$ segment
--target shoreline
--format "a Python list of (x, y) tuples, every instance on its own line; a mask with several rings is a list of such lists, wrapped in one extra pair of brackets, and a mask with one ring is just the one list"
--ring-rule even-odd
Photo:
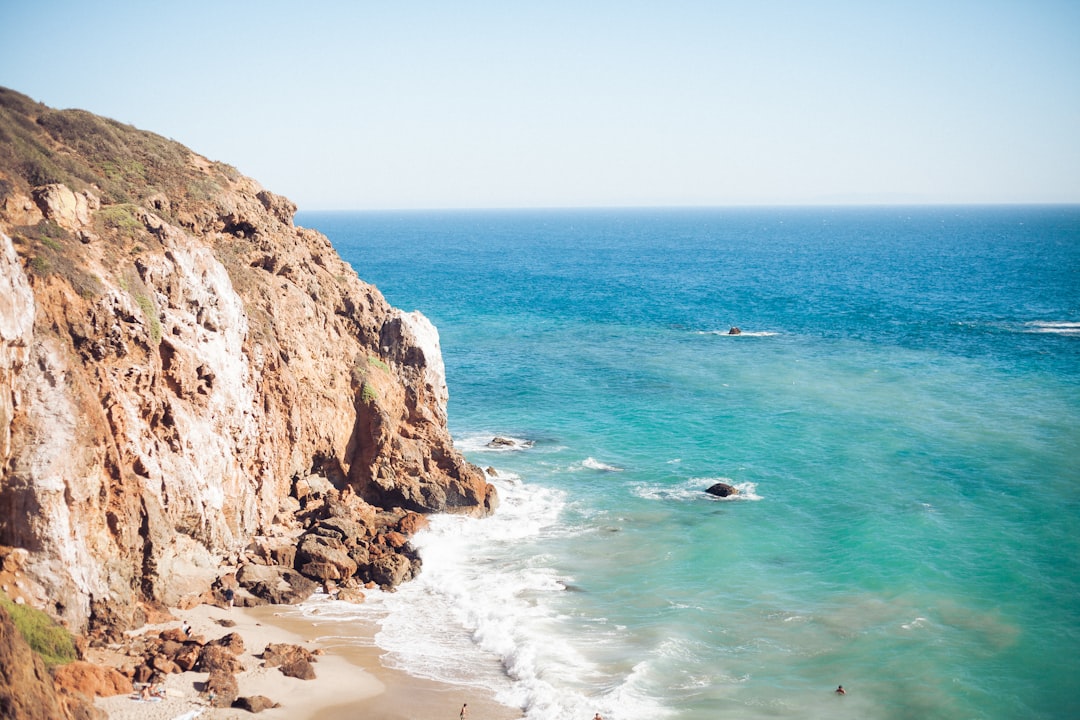
[[(111, 720), (174, 720), (194, 711), (201, 720), (238, 720), (255, 717), (266, 720), (353, 720), (357, 717), (403, 720), (419, 717), (452, 717), (468, 702), (471, 717), (495, 720), (516, 720), (523, 717), (522, 712), (498, 703), (487, 691), (424, 679), (381, 665), (381, 651), (373, 640), (378, 627), (368, 620), (320, 621), (288, 612), (297, 606), (270, 605), (251, 608), (225, 608), (202, 604), (189, 610), (169, 609), (176, 620), (145, 626), (132, 634), (178, 628), (185, 620), (192, 626), (192, 635), (212, 640), (234, 632), (244, 639), (244, 652), (239, 656), (246, 670), (236, 675), (240, 697), (262, 695), (280, 705), (255, 714), (240, 708), (210, 708), (201, 691), (209, 673), (191, 671), (167, 675), (164, 682), (165, 698), (147, 702), (125, 695), (95, 698), (95, 706), (106, 712)], [(314, 664), (315, 680), (301, 680), (284, 676), (277, 668), (262, 668), (261, 653), (268, 643), (297, 644), (319, 654)], [(120, 666), (126, 655), (97, 651), (96, 663)], [(335, 632), (327, 634), (327, 624), (333, 624)]]

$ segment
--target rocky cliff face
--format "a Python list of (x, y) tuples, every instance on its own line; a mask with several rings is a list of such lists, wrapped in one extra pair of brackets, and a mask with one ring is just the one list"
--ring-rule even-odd
[(247, 562), (254, 547), (299, 566), (291, 553), (278, 551), (332, 516), (349, 516), (352, 564), (307, 561), (308, 577), (341, 581), (372, 579), (368, 564), (402, 543), (382, 540), (410, 511), (488, 514), (497, 500), (481, 471), (456, 452), (446, 428), (447, 393), (436, 329), (421, 315), (391, 308), (375, 288), (362, 282), (321, 234), (293, 225), (294, 205), (224, 165), (210, 161), (171, 141), (80, 111), (53, 111), (7, 89), (0, 93), (0, 545), (26, 549), (21, 593), (81, 630), (96, 622), (137, 623), (139, 602), (175, 603), (207, 591), (222, 562)]

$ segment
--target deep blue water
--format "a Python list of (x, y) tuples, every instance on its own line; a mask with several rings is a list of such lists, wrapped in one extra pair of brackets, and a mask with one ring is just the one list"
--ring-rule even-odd
[[(436, 522), (421, 581), (373, 607), (387, 614), (381, 639), (391, 663), (450, 681), (484, 685), (535, 719), (578, 716), (709, 718), (1064, 718), (1080, 716), (1080, 283), (1080, 210), (1077, 206), (337, 213), (300, 213), (298, 223), (325, 232), (343, 257), (397, 307), (422, 310), (440, 330), (450, 392), (450, 428), (471, 461), (496, 470), (504, 507), (491, 520)], [(742, 489), (740, 500), (718, 502), (702, 490), (720, 479)], [(495, 434), (523, 441), (513, 450), (486, 447)], [(422, 650), (441, 644), (455, 661)]]

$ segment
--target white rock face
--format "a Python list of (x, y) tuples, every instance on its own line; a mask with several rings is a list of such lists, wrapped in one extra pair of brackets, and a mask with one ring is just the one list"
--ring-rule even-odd
[(449, 396), (438, 331), (431, 321), (419, 311), (405, 312), (398, 310), (398, 314), (411, 336), (412, 343), (422, 351), (425, 360), (424, 377), (425, 382), (432, 390), (444, 418), (446, 414)]
[(35, 303), (33, 293), (11, 241), (6, 234), (0, 233), (0, 467), (5, 463), (10, 453), (11, 427), (15, 406), (19, 401), (16, 384), (16, 377), (27, 361), (32, 340), (35, 315)]

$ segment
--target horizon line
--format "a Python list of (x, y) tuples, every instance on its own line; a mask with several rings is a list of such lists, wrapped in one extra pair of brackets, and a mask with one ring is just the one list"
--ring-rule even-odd
[(1049, 208), (1080, 208), (1080, 200), (1074, 201), (999, 201), (977, 202), (873, 202), (799, 203), (771, 203), (668, 205), (549, 205), (527, 206), (462, 206), (339, 208), (307, 209), (298, 207), (297, 213), (371, 213), (390, 212), (397, 213), (420, 212), (492, 212), (561, 211), (708, 210), (824, 209), (959, 208), (1006, 208), (1010, 207)]

